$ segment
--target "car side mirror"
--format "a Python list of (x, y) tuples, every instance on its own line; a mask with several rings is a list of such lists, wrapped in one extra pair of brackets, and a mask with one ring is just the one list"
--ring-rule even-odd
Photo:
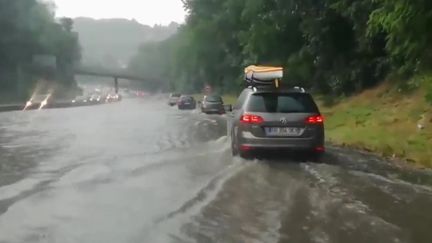
[(226, 112), (232, 112), (233, 111), (233, 107), (230, 103), (229, 105), (224, 105), (224, 108)]

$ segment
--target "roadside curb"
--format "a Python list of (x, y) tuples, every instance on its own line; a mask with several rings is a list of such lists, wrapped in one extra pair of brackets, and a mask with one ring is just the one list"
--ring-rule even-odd
[(10, 104), (6, 105), (0, 105), (0, 112), (15, 111), (21, 110), (23, 109), (23, 105), (21, 104)]

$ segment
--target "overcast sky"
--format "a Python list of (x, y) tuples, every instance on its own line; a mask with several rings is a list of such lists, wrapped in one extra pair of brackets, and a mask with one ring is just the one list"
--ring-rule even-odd
[(142, 23), (147, 25), (162, 24), (168, 24), (173, 21), (178, 22), (184, 22), (185, 12), (181, 0), (51, 0), (54, 1), (57, 7), (57, 16), (62, 17), (82, 17), (80, 16), (96, 18), (124, 18), (131, 19), (133, 18)]

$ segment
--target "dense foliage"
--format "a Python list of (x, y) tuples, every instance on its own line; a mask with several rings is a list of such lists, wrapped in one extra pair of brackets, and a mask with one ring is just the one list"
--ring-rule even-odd
[(398, 74), (401, 79), (405, 80), (415, 73), (430, 69), (432, 33), (429, 29), (432, 24), (432, 1), (428, 0), (183, 0), (189, 13), (186, 23), (175, 37), (159, 44), (149, 44), (142, 46), (138, 54), (131, 62), (131, 69), (143, 73), (153, 72), (169, 81), (175, 88), (190, 91), (198, 91), (206, 84), (210, 84), (224, 91), (235, 91), (240, 87), (242, 70), (248, 64), (270, 64), (283, 65), (287, 71), (285, 83), (302, 85), (328, 94), (349, 94), (371, 86), (383, 80), (390, 73)]
[(42, 78), (47, 78), (47, 73), (34, 71), (33, 61), (35, 56), (51, 56), (56, 57), (57, 70), (49, 78), (60, 89), (66, 90), (72, 88), (76, 88), (73, 76), (73, 66), (80, 58), (80, 50), (78, 42), (78, 36), (72, 32), (73, 21), (69, 19), (65, 19), (57, 20), (54, 18), (53, 7), (36, 0), (0, 0), (0, 91), (2, 98), (7, 96), (12, 99), (16, 99), (18, 97), (25, 98), (35, 86), (37, 80)]

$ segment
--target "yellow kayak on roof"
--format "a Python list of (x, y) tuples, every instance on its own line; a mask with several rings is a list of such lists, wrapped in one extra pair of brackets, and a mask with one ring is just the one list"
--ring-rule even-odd
[(245, 73), (246, 79), (251, 81), (254, 80), (258, 80), (265, 81), (265, 80), (269, 81), (283, 78), (283, 68), (281, 67), (267, 66), (260, 66), (252, 65), (245, 68)]
[(283, 69), (282, 67), (266, 66), (260, 66), (252, 65), (245, 68), (245, 73), (252, 72), (268, 72), (283, 71)]

